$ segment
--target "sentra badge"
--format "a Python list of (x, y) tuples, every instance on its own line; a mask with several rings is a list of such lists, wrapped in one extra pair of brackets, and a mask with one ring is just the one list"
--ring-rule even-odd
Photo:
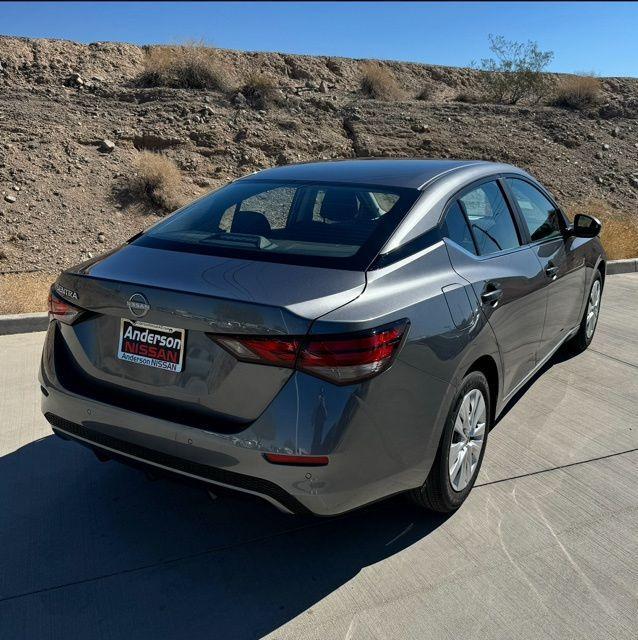
[(60, 284), (56, 283), (55, 290), (63, 296), (69, 298), (77, 300), (78, 296), (77, 292), (66, 288)]

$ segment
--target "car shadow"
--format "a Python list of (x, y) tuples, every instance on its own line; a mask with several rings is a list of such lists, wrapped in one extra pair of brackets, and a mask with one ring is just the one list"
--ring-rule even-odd
[(578, 354), (568, 348), (563, 346), (544, 364), (516, 394), (508, 401), (498, 418), (492, 427), (492, 429), (496, 428), (498, 425), (539, 378), (550, 369), (557, 364), (571, 360)]
[[(361, 570), (406, 549), (435, 530), (446, 518), (421, 511), (403, 498), (394, 498), (336, 518), (293, 517), (281, 514), (265, 502), (225, 496), (212, 501), (203, 489), (163, 479), (150, 482), (142, 472), (114, 462), (99, 463), (90, 450), (49, 435), (0, 458), (0, 638), (38, 637), (70, 638), (259, 638), (298, 616), (313, 616), (313, 607), (357, 575)], [(341, 612), (339, 598), (334, 602), (334, 616)]]

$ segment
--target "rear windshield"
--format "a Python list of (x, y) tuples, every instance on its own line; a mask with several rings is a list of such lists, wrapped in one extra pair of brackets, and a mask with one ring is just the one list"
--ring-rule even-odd
[(375, 186), (242, 180), (230, 184), (196, 201), (142, 235), (134, 244), (180, 251), (304, 264), (311, 264), (339, 268), (365, 269), (419, 195), (418, 190)]

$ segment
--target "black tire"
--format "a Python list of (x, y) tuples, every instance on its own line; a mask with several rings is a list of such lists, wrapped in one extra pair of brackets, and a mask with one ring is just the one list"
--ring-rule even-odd
[[(592, 281), (588, 294), (586, 304), (578, 331), (566, 344), (566, 348), (570, 353), (575, 354), (581, 353), (587, 349), (591, 343), (593, 339), (597, 325), (598, 315), (596, 318), (596, 324), (592, 333), (588, 338), (587, 333), (587, 318), (589, 307), (590, 297), (593, 289), (596, 282), (600, 283), (600, 300), (602, 300), (602, 279), (600, 271), (597, 270)], [(600, 310), (600, 302), (599, 307)]]
[[(411, 499), (423, 508), (442, 513), (449, 513), (458, 509), (469, 494), (479, 473), (487, 443), (488, 434), (491, 426), (491, 411), (489, 386), (486, 378), (481, 372), (475, 371), (470, 373), (463, 379), (446, 420), (437, 453), (428, 477), (423, 485), (409, 493)], [(452, 487), (448, 466), (450, 448), (454, 435), (454, 425), (464, 397), (474, 389), (478, 389), (482, 393), (486, 408), (486, 421), (482, 447), (476, 467), (467, 486), (461, 491), (457, 491)]]

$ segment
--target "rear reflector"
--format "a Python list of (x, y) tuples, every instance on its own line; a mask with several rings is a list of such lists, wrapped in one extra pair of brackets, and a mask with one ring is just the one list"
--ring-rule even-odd
[(399, 350), (408, 326), (407, 320), (402, 320), (394, 323), (362, 332), (342, 335), (335, 335), (296, 337), (277, 337), (209, 336), (234, 355), (238, 360), (296, 369), (330, 381), (336, 384), (348, 384), (364, 380), (379, 374), (391, 365)]
[(265, 453), (264, 457), (266, 460), (274, 464), (308, 466), (324, 466), (328, 464), (329, 460), (328, 456), (287, 455), (283, 454)]
[(72, 324), (84, 311), (83, 309), (76, 307), (62, 299), (56, 292), (51, 289), (48, 298), (48, 310), (49, 320), (58, 320), (66, 324)]

